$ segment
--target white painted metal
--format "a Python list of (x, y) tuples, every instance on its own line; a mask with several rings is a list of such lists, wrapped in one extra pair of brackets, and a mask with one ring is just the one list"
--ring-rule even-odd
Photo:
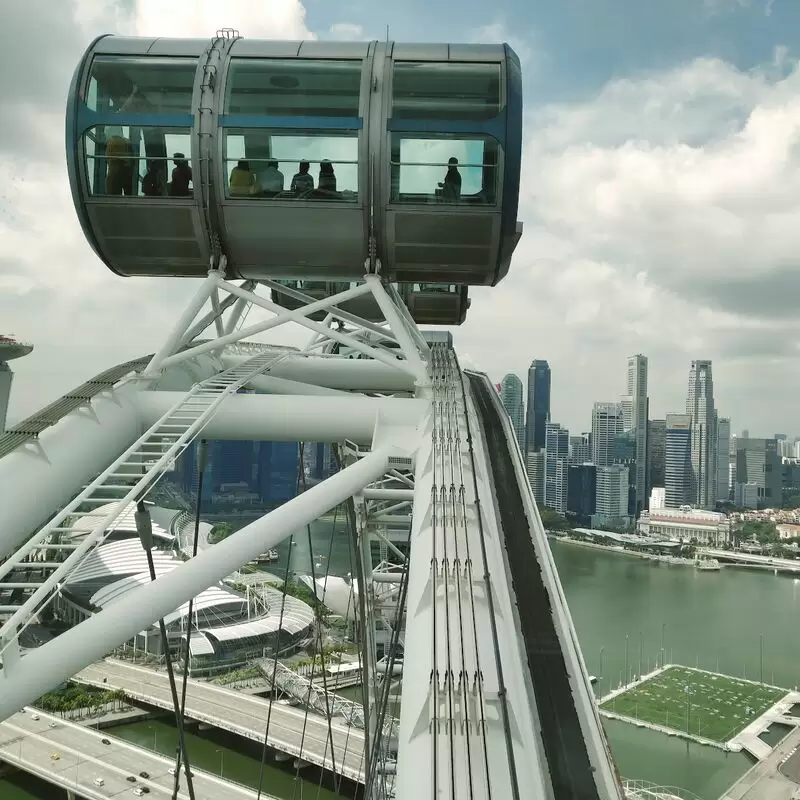
[[(432, 410), (426, 425), (426, 435), (417, 458), (414, 516), (411, 541), (397, 792), (400, 798), (436, 799), (440, 797), (513, 798), (513, 781), (524, 788), (524, 797), (549, 797), (546, 767), (532, 717), (523, 712), (531, 707), (523, 678), (524, 660), (520, 658), (515, 630), (510, 624), (510, 600), (495, 519), (483, 516), (486, 558), (484, 562), (476, 499), (491, 506), (490, 491), (481, 474), (477, 475), (480, 498), (475, 497), (473, 455), (466, 440), (466, 413), (461, 396), (461, 378), (449, 353), (444, 361), (434, 348), (434, 390)], [(513, 718), (514, 742), (508, 743), (503, 728), (502, 705)], [(487, 600), (490, 577), (497, 616), (492, 621)], [(477, 452), (474, 463), (483, 470), (487, 461)], [(500, 651), (503, 674), (501, 680), (494, 645)], [(498, 642), (493, 642), (493, 621), (498, 633)]]
[[(347, 439), (364, 444), (372, 442), (376, 425), (406, 428), (413, 434), (428, 406), (428, 401), (419, 399), (371, 398), (360, 396), (312, 396), (244, 395), (231, 396), (208, 424), (205, 435), (212, 439), (257, 439), (283, 441), (338, 442)], [(144, 425), (161, 417), (179, 397), (179, 393), (143, 392), (136, 398)]]
[(156, 619), (165, 616), (204, 590), (339, 504), (385, 472), (392, 456), (399, 452), (396, 448), (387, 447), (373, 452), (246, 527), (151, 583), (142, 586), (108, 607), (44, 645), (29, 652), (24, 661), (24, 668), (10, 669), (5, 660), (0, 687), (0, 720), (41, 695), (150, 625)]
[[(71, 553), (50, 575), (42, 580), (39, 588), (25, 600), (0, 629), (0, 648), (4, 648), (17, 633), (17, 627), (29, 620), (31, 615), (79, 562), (87, 552), (101, 542), (112, 525), (131, 503), (142, 497), (213, 416), (221, 402), (270, 365), (275, 358), (273, 354), (263, 354), (205, 381), (180, 398), (130, 447), (17, 551), (0, 566), (0, 589), (7, 588), (2, 579), (15, 569), (35, 560), (35, 568), (41, 568), (41, 561), (36, 561), (39, 554), (49, 549), (53, 538), (73, 541), (76, 534), (84, 534)], [(93, 528), (78, 528), (90, 516), (98, 517)], [(107, 512), (98, 509), (104, 507), (116, 496), (122, 495)], [(91, 507), (87, 513), (80, 508), (85, 504)]]
[(121, 452), (127, 449), (141, 432), (138, 407), (133, 399), (141, 387), (133, 380), (125, 380), (109, 392), (96, 396), (86, 406), (71, 413), (53, 427), (42, 432), (38, 438), (0, 459), (0, 558), (6, 555), (55, 509), (62, 508), (72, 497), (77, 489), (106, 467)]
[(363, 492), (365, 500), (372, 500), (379, 501), (383, 500), (404, 501), (413, 501), (415, 492), (411, 489), (392, 489), (367, 487)]
[[(343, 390), (352, 391), (395, 392), (414, 392), (414, 380), (413, 376), (369, 359), (344, 359), (333, 356), (309, 355), (298, 354), (283, 360), (270, 371), (271, 376)], [(222, 356), (223, 363), (228, 367), (244, 360), (244, 356), (224, 352)]]
[[(276, 665), (275, 660), (263, 658), (253, 661), (271, 687), (273, 679), (273, 670), (275, 675), (274, 687), (314, 710), (317, 714), (330, 717), (341, 716), (350, 724), (362, 729), (365, 727), (365, 714), (363, 705), (347, 699), (330, 690), (326, 692), (320, 678), (316, 677), (313, 681), (289, 668), (280, 662)], [(396, 737), (398, 729), (397, 725), (398, 721), (389, 717), (384, 724), (385, 735)], [(334, 683), (336, 678), (329, 678), (330, 683)]]
[(231, 294), (275, 313), (275, 317), (239, 330), (212, 341), (162, 359), (161, 366), (174, 364), (200, 354), (218, 349), (223, 346), (278, 327), (290, 321), (296, 322), (320, 333), (329, 335), (333, 332), (319, 324), (306, 318), (315, 312), (329, 308), (332, 304), (356, 298), (370, 292), (370, 286), (363, 284), (330, 297), (315, 301), (297, 310), (289, 311), (253, 292), (228, 282), (218, 279), (215, 285), (224, 289)]

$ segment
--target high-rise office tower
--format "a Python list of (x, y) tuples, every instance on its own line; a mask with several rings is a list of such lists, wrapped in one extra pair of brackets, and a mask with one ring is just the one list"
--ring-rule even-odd
[(648, 425), (648, 483), (651, 491), (654, 487), (664, 488), (665, 484), (665, 451), (666, 419), (649, 420)]
[(730, 473), (730, 459), (729, 452), (730, 448), (731, 426), (731, 422), (730, 418), (718, 418), (717, 423), (717, 484), (716, 497), (717, 501), (723, 502), (729, 500), (731, 487), (729, 483)]
[(691, 416), (687, 414), (667, 414), (665, 422), (665, 508), (677, 508), (691, 502), (692, 471), (691, 456)]
[(569, 455), (570, 463), (574, 465), (580, 465), (592, 461), (591, 438), (591, 433), (585, 432), (577, 436), (569, 436)]
[(545, 449), (544, 505), (562, 514), (567, 511), (569, 452), (569, 431), (559, 424), (548, 422), (546, 426)]
[(745, 440), (740, 440), (737, 447), (735, 480), (737, 486), (750, 485), (754, 487), (759, 508), (780, 508), (782, 483), (781, 459), (778, 453), (777, 443), (775, 439), (748, 438)]
[(715, 505), (718, 479), (717, 464), (717, 415), (714, 402), (712, 367), (710, 360), (694, 360), (691, 364), (686, 405), (686, 413), (691, 415), (691, 422), (692, 504), (702, 509), (713, 509)]
[(632, 481), (635, 492), (635, 504), (637, 513), (646, 508), (648, 500), (647, 477), (648, 455), (648, 360), (646, 356), (639, 354), (628, 357), (627, 388), (627, 395), (630, 399), (631, 413), (631, 420), (630, 429), (634, 432), (635, 444), (635, 474)]
[(551, 372), (548, 362), (544, 360), (533, 360), (528, 371), (528, 388), (525, 449), (527, 453), (538, 451), (545, 447), (545, 427), (550, 418)]
[(610, 465), (613, 461), (615, 437), (623, 433), (623, 420), (621, 408), (617, 403), (596, 402), (593, 407), (592, 416), (592, 429), (591, 433), (592, 445), (592, 460), (598, 467)]
[(500, 383), (500, 394), (501, 400), (509, 415), (520, 449), (524, 454), (525, 442), (525, 420), (522, 382), (516, 374), (507, 374)]

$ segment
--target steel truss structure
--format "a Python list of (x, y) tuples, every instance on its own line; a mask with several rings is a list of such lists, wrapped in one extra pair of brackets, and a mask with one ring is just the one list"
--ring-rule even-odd
[[(485, 375), (463, 373), (450, 346), (428, 344), (395, 291), (374, 274), (337, 295), (318, 301), (282, 287), (304, 305), (289, 312), (261, 294), (272, 282), (227, 282), (223, 264), (210, 272), (150, 362), (101, 391), (40, 435), (0, 459), (0, 591), (10, 598), (2, 607), (5, 619), (0, 630), (0, 720), (13, 713), (335, 507), (346, 504), (358, 566), (358, 611), (365, 686), (366, 796), (422, 800), (560, 798), (608, 800), (625, 796), (612, 762), (575, 635), (511, 428)], [(19, 638), (131, 503), (143, 499), (189, 443), (200, 435), (209, 439), (253, 439), (336, 443), (342, 459), (340, 471), (149, 584), (143, 585), (49, 642), (22, 655)], [(400, 724), (387, 713), (388, 681), (377, 680), (374, 619), (383, 616), (405, 638)], [(310, 338), (303, 349), (270, 347), (247, 340), (288, 323), (306, 328)], [(338, 304), (369, 292), (382, 310), (386, 323), (378, 325), (342, 310)], [(398, 568), (373, 570), (370, 544), (375, 538)], [(272, 313), (269, 319), (244, 325), (250, 307)], [(408, 547), (399, 549), (387, 529), (404, 530)], [(387, 584), (392, 582), (393, 611), (384, 615)], [(57, 509), (49, 520), (41, 520), (45, 509)]]

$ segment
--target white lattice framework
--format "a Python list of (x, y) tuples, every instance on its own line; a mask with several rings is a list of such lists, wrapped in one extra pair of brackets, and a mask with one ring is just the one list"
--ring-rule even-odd
[[(555, 797), (531, 676), (522, 644), (489, 457), (493, 445), (480, 434), (480, 417), (452, 351), (428, 345), (393, 288), (371, 273), (360, 284), (320, 301), (298, 295), (305, 304), (292, 312), (273, 303), (251, 282), (238, 285), (212, 270), (145, 369), (124, 379), (54, 425), (36, 440), (0, 460), (0, 556), (8, 554), (6, 577), (12, 595), (0, 633), (0, 720), (121, 644), (333, 508), (350, 500), (360, 578), (359, 602), (368, 703), (365, 709), (367, 796), (404, 799)], [(339, 443), (344, 469), (148, 585), (144, 585), (22, 658), (18, 635), (54, 597), (82, 558), (105, 540), (106, 532), (132, 500), (145, 497), (181, 450), (198, 435), (211, 439), (231, 438)], [(570, 689), (599, 800), (621, 796), (565, 603), (509, 428), (500, 430), (503, 447), (513, 447), (514, 480), (525, 486), (525, 516), (534, 531), (551, 602), (557, 642), (564, 654)], [(387, 528), (405, 530), (410, 549), (402, 590), (392, 594), (406, 604), (394, 613), (406, 636), (400, 723), (385, 716), (374, 656), (375, 581), (396, 582), (399, 576), (373, 573), (369, 542), (376, 537), (389, 550)], [(91, 500), (98, 480), (117, 488), (118, 500), (62, 559), (31, 565), (40, 549), (55, 547), (50, 534), (71, 524), (62, 511), (41, 526), (41, 508), (66, 508), (84, 518), (83, 501)], [(304, 327), (312, 335), (303, 349), (266, 347), (246, 340), (289, 323)], [(386, 319), (379, 325), (339, 309), (339, 303), (371, 293)], [(269, 319), (242, 325), (249, 307), (271, 313)], [(386, 735), (398, 739), (398, 762), (394, 766)], [(119, 464), (138, 462), (129, 476)], [(214, 336), (206, 342), (199, 338), (211, 325)], [(327, 315), (321, 323), (309, 318), (319, 311)], [(241, 386), (261, 393), (240, 394)]]

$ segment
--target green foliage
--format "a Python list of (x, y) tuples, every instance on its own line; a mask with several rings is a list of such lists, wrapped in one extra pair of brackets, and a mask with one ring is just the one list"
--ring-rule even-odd
[(208, 541), (214, 544), (219, 542), (231, 535), (234, 531), (232, 524), (223, 522), (218, 524), (213, 527), (208, 536)]
[[(675, 666), (605, 702), (601, 708), (631, 718), (664, 726), (683, 732), (688, 732), (722, 743), (727, 742), (786, 694), (785, 690), (741, 680), (729, 676), (713, 674), (689, 668)], [(686, 687), (690, 692), (687, 698)]]
[(548, 530), (570, 530), (572, 527), (566, 518), (549, 508), (540, 505), (539, 510), (543, 525)]
[(124, 691), (119, 689), (113, 690), (104, 690), (99, 688), (77, 684), (69, 683), (55, 691), (49, 692), (39, 698), (34, 705), (47, 712), (63, 714), (67, 712), (86, 709), (91, 710), (111, 705), (117, 710), (127, 699)]
[(737, 529), (737, 538), (741, 541), (750, 539), (755, 537), (761, 545), (778, 542), (780, 538), (775, 523), (767, 520), (762, 521), (754, 520), (747, 520)]
[(220, 685), (228, 685), (236, 682), (259, 679), (263, 677), (261, 670), (257, 667), (253, 666), (232, 671), (219, 676), (213, 680), (213, 683)]

